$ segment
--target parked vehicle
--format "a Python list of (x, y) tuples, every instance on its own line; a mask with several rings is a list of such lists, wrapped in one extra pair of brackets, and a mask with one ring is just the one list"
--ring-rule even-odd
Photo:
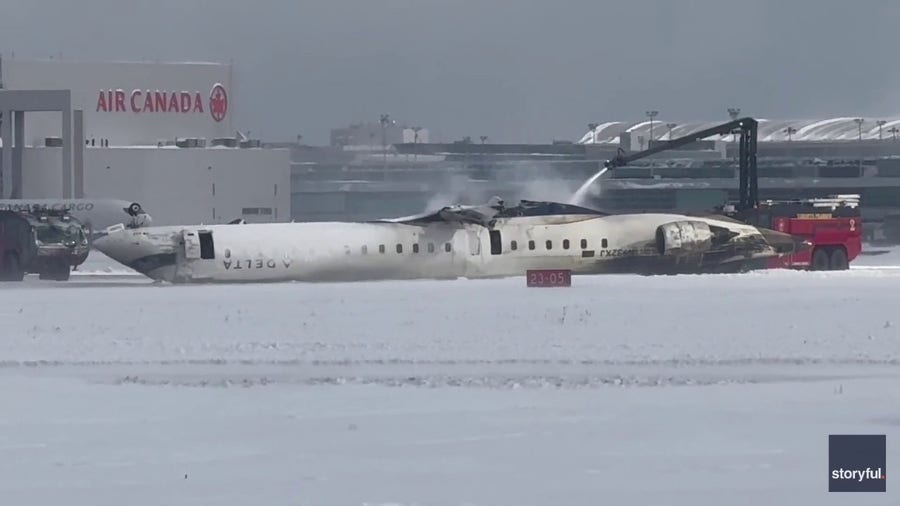
[(57, 280), (64, 281), (69, 279), (72, 268), (82, 264), (88, 256), (89, 246), (87, 235), (81, 222), (70, 215), (67, 210), (33, 209), (29, 211), (0, 211), (0, 262), (0, 280), (9, 281), (21, 281), (26, 273), (37, 273), (41, 279)]

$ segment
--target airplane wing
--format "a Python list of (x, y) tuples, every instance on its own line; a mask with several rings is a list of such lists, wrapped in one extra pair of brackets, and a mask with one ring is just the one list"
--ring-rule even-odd
[(452, 223), (470, 223), (489, 227), (493, 225), (494, 218), (503, 208), (503, 202), (499, 197), (495, 197), (485, 205), (460, 205), (446, 206), (436, 211), (430, 211), (416, 215), (397, 218), (374, 220), (376, 222), (415, 224), (422, 224), (439, 222)]
[(374, 220), (378, 222), (403, 223), (410, 224), (421, 224), (438, 222), (453, 223), (469, 223), (491, 228), (497, 218), (503, 218), (527, 216), (547, 216), (573, 214), (608, 215), (600, 211), (579, 206), (554, 202), (521, 200), (514, 206), (507, 207), (502, 199), (494, 196), (488, 203), (481, 205), (459, 205), (447, 206), (437, 210), (400, 218)]

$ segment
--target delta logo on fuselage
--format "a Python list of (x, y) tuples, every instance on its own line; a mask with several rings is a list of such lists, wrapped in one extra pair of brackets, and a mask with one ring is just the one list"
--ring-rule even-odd
[(205, 101), (202, 92), (154, 90), (133, 89), (126, 97), (126, 91), (122, 89), (108, 89), (99, 91), (96, 104), (96, 112), (103, 112), (162, 113), (194, 114), (198, 113), (203, 114), (207, 109), (214, 121), (219, 122), (223, 120), (227, 114), (228, 102), (226, 90), (222, 84), (216, 83), (211, 89)]

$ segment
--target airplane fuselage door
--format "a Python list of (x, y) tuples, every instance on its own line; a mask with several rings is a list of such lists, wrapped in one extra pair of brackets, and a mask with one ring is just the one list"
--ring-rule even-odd
[(490, 230), (489, 233), (490, 237), (491, 255), (500, 255), (502, 252), (502, 242), (501, 235), (499, 230)]
[(185, 230), (183, 233), (184, 244), (185, 248), (185, 259), (197, 259), (201, 258), (201, 247), (199, 237), (196, 231)]
[(477, 231), (471, 230), (467, 230), (467, 235), (469, 250), (470, 255), (476, 256), (481, 254), (481, 242)]

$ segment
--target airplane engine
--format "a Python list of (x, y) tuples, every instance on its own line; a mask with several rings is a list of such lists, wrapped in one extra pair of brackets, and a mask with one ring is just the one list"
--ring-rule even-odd
[(675, 255), (703, 253), (711, 248), (713, 241), (713, 233), (707, 223), (699, 221), (678, 221), (664, 224), (659, 226), (656, 231), (656, 244), (657, 252), (661, 255)]

